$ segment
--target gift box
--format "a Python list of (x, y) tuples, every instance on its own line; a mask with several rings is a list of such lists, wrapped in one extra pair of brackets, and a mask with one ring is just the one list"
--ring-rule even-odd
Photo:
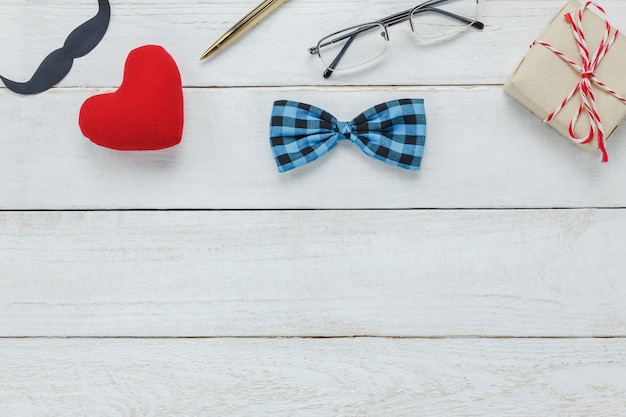
[(537, 41), (533, 42), (531, 48), (505, 86), (506, 92), (562, 134), (586, 150), (601, 150), (603, 163), (608, 160), (604, 142), (614, 131), (626, 113), (626, 58), (626, 38), (609, 25), (603, 10), (591, 1), (583, 4), (576, 0), (571, 0), (557, 14)]

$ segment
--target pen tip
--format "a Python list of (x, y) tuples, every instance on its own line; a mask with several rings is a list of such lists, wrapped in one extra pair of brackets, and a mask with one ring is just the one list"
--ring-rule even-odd
[(200, 58), (200, 62), (201, 61), (207, 58), (219, 49), (220, 49), (220, 46), (218, 45), (212, 45), (211, 47), (204, 52)]

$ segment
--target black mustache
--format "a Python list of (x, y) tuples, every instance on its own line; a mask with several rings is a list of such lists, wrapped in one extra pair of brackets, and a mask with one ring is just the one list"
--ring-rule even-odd
[(58, 83), (68, 74), (72, 67), (74, 59), (84, 56), (94, 49), (102, 39), (107, 31), (110, 20), (110, 5), (108, 0), (98, 0), (99, 6), (99, 11), (93, 18), (82, 24), (69, 34), (62, 48), (55, 50), (45, 58), (29, 81), (21, 83), (10, 80), (0, 76), (0, 78), (9, 89), (20, 94), (37, 94), (46, 91)]

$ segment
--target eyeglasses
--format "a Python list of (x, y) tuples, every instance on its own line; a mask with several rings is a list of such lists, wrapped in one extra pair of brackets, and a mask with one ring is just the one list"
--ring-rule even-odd
[(408, 21), (412, 31), (422, 43), (430, 43), (450, 38), (463, 32), (470, 27), (480, 30), (484, 28), (484, 24), (478, 21), (478, 0), (428, 0), (418, 6), (373, 22), (351, 27), (334, 33), (321, 39), (316, 46), (309, 48), (310, 55), (318, 55), (326, 67), (323, 77), (328, 78), (336, 71), (353, 69), (375, 61), (383, 55), (386, 49), (389, 39), (387, 28), (403, 22)]

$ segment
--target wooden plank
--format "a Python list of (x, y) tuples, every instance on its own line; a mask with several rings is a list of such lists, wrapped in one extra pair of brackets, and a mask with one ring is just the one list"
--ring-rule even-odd
[(496, 340), (490, 339), (428, 340), (356, 339), (325, 340), (241, 339), (219, 340), (3, 340), (0, 346), (0, 413), (12, 417), (56, 415), (199, 416), (211, 415), (230, 416), (461, 416), (561, 416), (621, 415), (626, 407), (626, 343), (623, 339), (607, 340)]
[[(121, 79), (122, 65), (130, 49), (146, 44), (159, 44), (165, 46), (180, 64), (186, 86), (278, 85), (441, 85), (502, 84), (512, 72), (532, 42), (562, 5), (563, 0), (481, 0), (481, 16), (487, 26), (482, 32), (472, 31), (451, 42), (429, 46), (417, 45), (408, 27), (401, 25), (390, 29), (391, 43), (385, 58), (374, 70), (336, 76), (327, 81), (322, 78), (322, 67), (317, 58), (309, 55), (307, 50), (321, 38), (337, 30), (386, 16), (407, 8), (407, 1), (389, 0), (384, 2), (353, 0), (338, 2), (292, 1), (286, 3), (237, 44), (221, 52), (219, 58), (202, 63), (198, 62), (199, 55), (229, 27), (255, 5), (256, 1), (188, 1), (183, 8), (178, 0), (154, 1), (112, 2), (112, 21), (108, 32), (102, 43), (89, 55), (78, 60), (71, 74), (62, 82), (61, 86), (118, 86)], [(22, 81), (28, 79), (46, 55), (63, 44), (64, 39), (75, 27), (95, 14), (98, 5), (92, 0), (66, 0), (51, 2), (25, 2), (21, 0), (5, 0), (0, 5), (0, 57), (0, 74)], [(622, 6), (622, 0), (603, 0), (602, 4), (607, 10), (614, 25), (622, 29), (626, 28), (626, 11)]]
[[(610, 142), (611, 161), (608, 165), (597, 163), (598, 155), (581, 151), (496, 88), (393, 88), (323, 89), (297, 88), (235, 89), (191, 89), (186, 91), (187, 114), (185, 135), (181, 146), (166, 151), (142, 153), (122, 153), (97, 147), (82, 136), (77, 121), (80, 104), (99, 89), (58, 90), (36, 97), (9, 97), (7, 92), (0, 92), (0, 113), (9, 120), (0, 135), (3, 149), (0, 153), (0, 209), (18, 210), (47, 209), (168, 209), (402, 208), (581, 207), (626, 207), (626, 195), (622, 191), (626, 178), (626, 130), (617, 131)], [(350, 143), (341, 143), (332, 153), (310, 165), (286, 174), (278, 174), (269, 147), (268, 128), (272, 102), (277, 99), (288, 98), (316, 104), (329, 110), (341, 119), (348, 120), (366, 108), (386, 100), (404, 97), (422, 97), (426, 100), (429, 135), (422, 171), (417, 173), (396, 168), (367, 157)]]
[(626, 210), (393, 211), (193, 212), (90, 212), (0, 213), (0, 336), (342, 336), (365, 335), (396, 336), (626, 336), (624, 237), (626, 233)]

